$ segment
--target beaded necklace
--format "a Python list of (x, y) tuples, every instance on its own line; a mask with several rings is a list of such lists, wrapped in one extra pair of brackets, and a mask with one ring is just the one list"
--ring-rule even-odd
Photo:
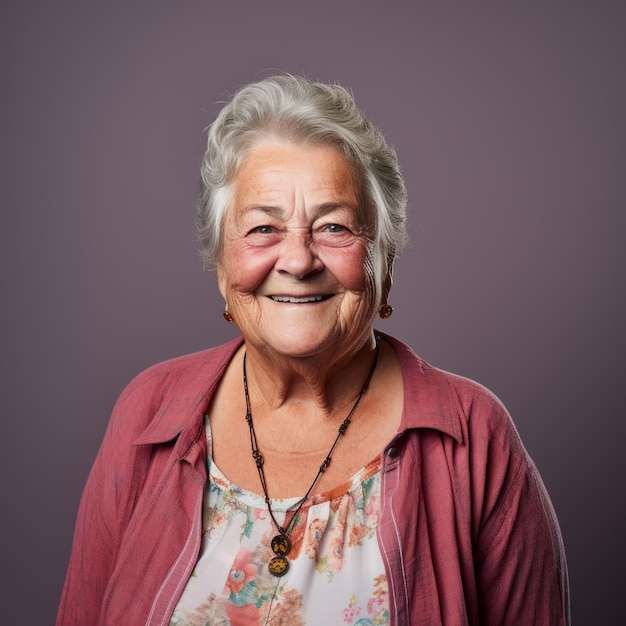
[(340, 438), (344, 435), (359, 404), (369, 385), (377, 364), (380, 350), (380, 340), (376, 335), (376, 350), (374, 360), (363, 385), (350, 411), (338, 428), (338, 433), (329, 451), (319, 468), (318, 472), (303, 498), (299, 500), (288, 523), (283, 528), (277, 521), (272, 510), (263, 467), (264, 460), (258, 446), (251, 413), (246, 366), (246, 357), (244, 353), (243, 364), (243, 382), (246, 405), (246, 420), (250, 429), (250, 433), (252, 457), (256, 464), (266, 504), (272, 520), (279, 533), (271, 540), (271, 547), (275, 556), (269, 561), (268, 568), (271, 574), (277, 577), (285, 575), (289, 568), (289, 562), (288, 555), (292, 549), (290, 536), (295, 521), (300, 510), (316, 484), (331, 462), (331, 457)]

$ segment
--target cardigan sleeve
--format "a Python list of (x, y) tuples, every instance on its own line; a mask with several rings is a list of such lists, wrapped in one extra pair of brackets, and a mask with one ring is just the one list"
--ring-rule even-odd
[(487, 400), (487, 418), (470, 421), (471, 463), (474, 503), (473, 514), (475, 567), (480, 620), (481, 625), (529, 624), (569, 625), (569, 599), (567, 570), (563, 542), (553, 506), (537, 469), (529, 457), (507, 412), (496, 399)]
[(83, 493), (76, 522), (73, 546), (57, 619), (56, 626), (85, 626), (147, 623), (148, 618), (157, 620), (169, 610), (168, 602), (178, 593), (199, 546), (201, 526), (198, 522), (206, 476), (206, 441), (204, 437), (204, 415), (212, 394), (226, 366), (241, 343), (241, 338), (219, 347), (169, 360), (150, 367), (131, 381), (116, 403), (100, 449)]
[(108, 425), (104, 438), (82, 494), (76, 521), (72, 549), (56, 622), (57, 626), (81, 626), (98, 624), (110, 577), (115, 566), (117, 554), (123, 532), (129, 521), (148, 461), (149, 447), (131, 445), (143, 423), (140, 415), (148, 413), (144, 395), (136, 392), (136, 380), (125, 391), (117, 402)]

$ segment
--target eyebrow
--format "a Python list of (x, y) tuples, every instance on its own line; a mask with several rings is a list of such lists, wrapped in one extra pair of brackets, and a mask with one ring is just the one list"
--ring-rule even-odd
[[(313, 216), (317, 218), (338, 209), (353, 209), (359, 212), (360, 206), (345, 202), (330, 202), (328, 203), (322, 203), (313, 207), (312, 210)], [(270, 205), (252, 205), (247, 207), (243, 210), (243, 214), (247, 214), (256, 211), (278, 218), (282, 218), (286, 211), (281, 207)]]

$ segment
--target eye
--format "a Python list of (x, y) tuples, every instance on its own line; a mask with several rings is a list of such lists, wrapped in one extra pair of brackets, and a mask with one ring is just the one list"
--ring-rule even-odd
[(327, 232), (334, 233), (338, 233), (346, 230), (347, 229), (343, 226), (339, 224), (329, 224), (323, 229)]
[(322, 246), (336, 248), (349, 246), (359, 239), (352, 231), (349, 226), (338, 223), (321, 224), (318, 229), (314, 230), (313, 237), (316, 243)]
[(257, 227), (251, 224), (247, 227), (249, 228), (245, 235), (245, 240), (248, 245), (254, 247), (269, 247), (274, 245), (281, 240), (282, 229), (279, 225), (259, 224)]
[(268, 234), (273, 234), (274, 230), (272, 226), (266, 225), (261, 225), (263, 226), (254, 227), (256, 228), (252, 229), (251, 233)]

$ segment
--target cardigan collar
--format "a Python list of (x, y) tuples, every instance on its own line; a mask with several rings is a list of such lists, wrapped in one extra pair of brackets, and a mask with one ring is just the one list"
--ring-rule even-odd
[(391, 336), (379, 333), (381, 337), (390, 343), (396, 352), (402, 370), (404, 393), (404, 407), (399, 432), (411, 429), (434, 429), (451, 436), (459, 443), (463, 443), (463, 425), (465, 412), (452, 382), (462, 378), (434, 367), (422, 359), (406, 344)]
[(228, 364), (243, 342), (244, 338), (240, 337), (218, 347), (178, 358), (155, 365), (143, 374), (151, 379), (154, 400), (153, 418), (141, 434), (133, 443), (137, 445), (165, 443), (177, 439), (176, 448), (180, 458), (184, 458), (203, 432), (204, 416), (219, 382)]

